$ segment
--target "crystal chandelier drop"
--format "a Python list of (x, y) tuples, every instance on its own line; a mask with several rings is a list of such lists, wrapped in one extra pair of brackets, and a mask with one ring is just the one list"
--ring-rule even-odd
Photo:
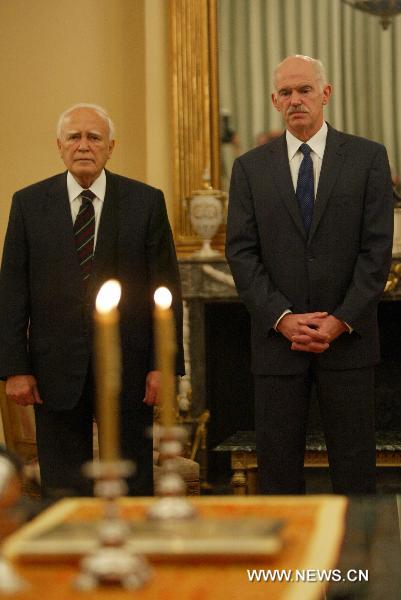
[(346, 4), (350, 5), (352, 7), (357, 9), (379, 17), (384, 30), (388, 29), (388, 28), (391, 23), (391, 18), (401, 12), (401, 0), (341, 0)]

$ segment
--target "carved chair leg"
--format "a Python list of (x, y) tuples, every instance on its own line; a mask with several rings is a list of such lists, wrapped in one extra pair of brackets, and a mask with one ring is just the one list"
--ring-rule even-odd
[(247, 493), (250, 495), (254, 495), (258, 494), (258, 473), (257, 468), (248, 468), (247, 471)]
[(247, 476), (246, 471), (242, 468), (235, 468), (233, 475), (231, 479), (231, 484), (235, 495), (247, 495)]

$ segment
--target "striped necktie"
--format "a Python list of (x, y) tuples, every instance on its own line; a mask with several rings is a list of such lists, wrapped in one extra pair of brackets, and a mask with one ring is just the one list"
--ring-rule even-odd
[(309, 232), (312, 221), (314, 205), (314, 184), (313, 163), (310, 155), (311, 149), (307, 144), (303, 143), (299, 148), (303, 155), (304, 155), (301, 163), (298, 175), (296, 194), (298, 201), (306, 233), (309, 234)]
[(87, 281), (90, 276), (94, 251), (95, 223), (95, 216), (93, 204), (93, 200), (96, 196), (91, 190), (86, 189), (81, 194), (82, 203), (74, 224), (74, 230), (75, 242), (83, 280)]

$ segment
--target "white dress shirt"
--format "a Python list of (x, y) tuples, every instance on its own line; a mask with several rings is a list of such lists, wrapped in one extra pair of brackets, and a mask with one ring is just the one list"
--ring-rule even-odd
[[(89, 189), (97, 196), (93, 200), (93, 204), (95, 215), (95, 229), (94, 248), (96, 245), (97, 237), (101, 213), (103, 207), (106, 189), (106, 177), (104, 169), (103, 169), (100, 175), (92, 184)], [(82, 188), (69, 171), (67, 174), (67, 187), (73, 224), (74, 223), (79, 211), (81, 204), (81, 195), (85, 188)]]

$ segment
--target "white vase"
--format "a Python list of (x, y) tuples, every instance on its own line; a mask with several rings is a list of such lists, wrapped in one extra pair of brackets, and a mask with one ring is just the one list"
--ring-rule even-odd
[(211, 189), (207, 190), (200, 190), (193, 195), (190, 204), (190, 218), (192, 226), (203, 242), (201, 248), (192, 255), (199, 258), (208, 258), (220, 255), (221, 253), (211, 248), (211, 242), (223, 220), (223, 205), (221, 199), (216, 194), (221, 195), (221, 192)]

